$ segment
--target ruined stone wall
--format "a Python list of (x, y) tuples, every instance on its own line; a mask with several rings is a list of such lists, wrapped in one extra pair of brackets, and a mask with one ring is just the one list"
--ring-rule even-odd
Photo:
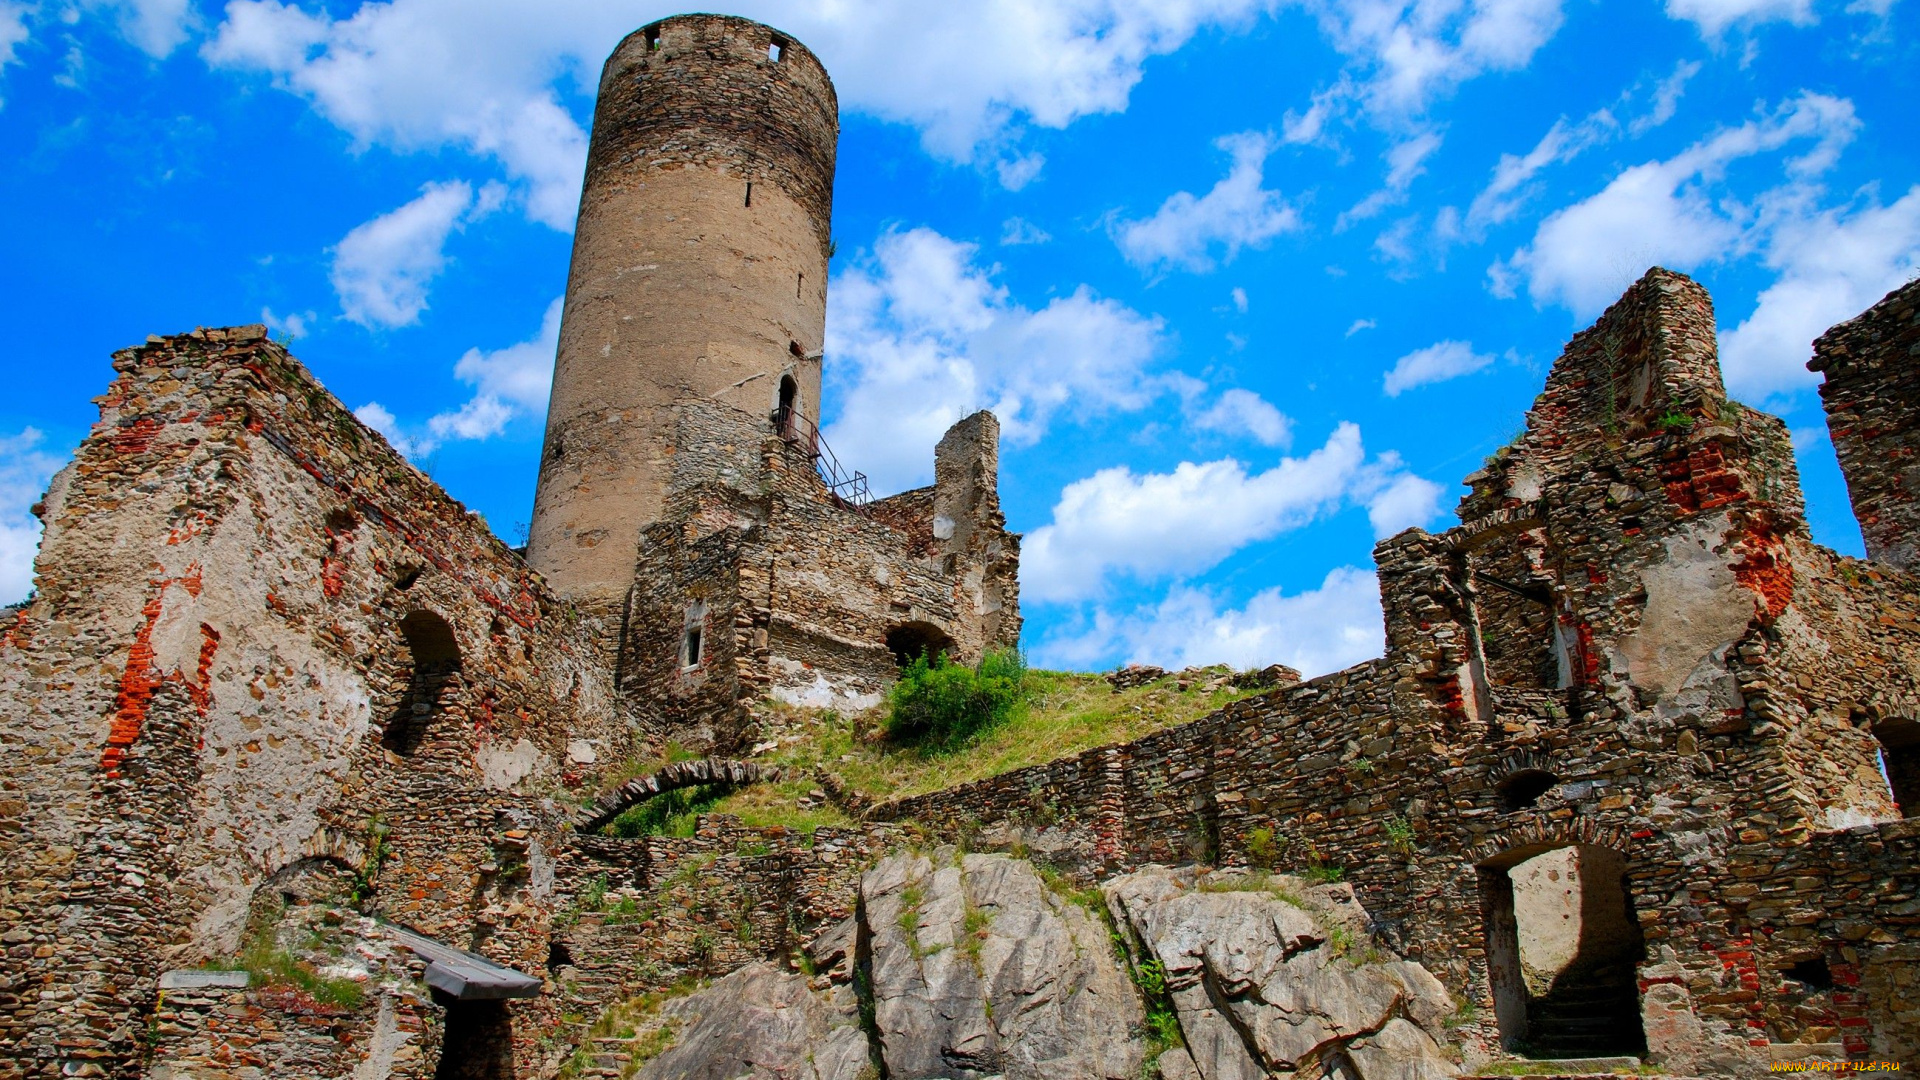
[[(1808, 540), (1789, 446), (1779, 421), (1725, 401), (1713, 365), (1711, 307), (1693, 282), (1656, 270), (1569, 347), (1532, 412), (1526, 434), (1471, 478), (1460, 527), (1436, 537), (1410, 530), (1377, 548), (1388, 645), (1385, 659), (1245, 701), (1182, 729), (880, 808), (879, 815), (969, 827), (1014, 819), (1067, 838), (1091, 867), (1200, 859), (1343, 871), (1393, 943), (1483, 1007), (1478, 1037), (1498, 1042), (1486, 906), (1510, 867), (1531, 854), (1577, 843), (1621, 855), (1645, 952), (1639, 970), (1647, 1033), (1657, 1060), (1681, 1070), (1747, 1068), (1769, 1041), (1844, 1041), (1851, 1052), (1888, 1054), (1912, 1040), (1913, 988), (1905, 967), (1920, 939), (1912, 845), (1877, 768), (1876, 726), (1909, 717), (1920, 680), (1920, 595), (1907, 575), (1842, 559)], [(1814, 993), (1783, 973), (1808, 958), (1822, 959), (1845, 985)], [(1514, 782), (1545, 775), (1528, 802)], [(1534, 638), (1504, 651), (1502, 636)]]
[(759, 959), (791, 966), (799, 947), (852, 917), (859, 875), (906, 838), (892, 827), (821, 828), (807, 835), (788, 829), (747, 827), (727, 815), (700, 816), (694, 836), (623, 839), (582, 834), (563, 853), (552, 981), (568, 1026), (563, 1043), (578, 1042), (601, 1011), (630, 997), (668, 987), (686, 977), (715, 977)]
[[(590, 650), (592, 636), (507, 547), (332, 399), (259, 326), (160, 338), (115, 356), (118, 379), (101, 402), (102, 419), (47, 495), (35, 597), (0, 639), (0, 817), (0, 899), (10, 930), (0, 993), (0, 1042), (12, 1047), (0, 1076), (43, 1076), (96, 1068), (115, 1074), (133, 1057), (159, 970), (207, 962), (235, 949), (255, 891), (275, 873), (308, 858), (330, 861), (367, 877), (376, 909), (455, 945), (536, 970), (545, 953), (545, 915), (536, 901), (552, 885), (552, 846), (565, 817), (550, 801), (630, 753), (632, 739)], [(447, 653), (458, 663), (421, 675)]]
[(1870, 559), (1906, 570), (1920, 557), (1920, 280), (1897, 289), (1865, 313), (1830, 329), (1814, 343), (1814, 356), (1807, 367), (1825, 375), (1820, 389), (1830, 432)]
[[(621, 690), (673, 737), (708, 747), (745, 749), (753, 704), (770, 696), (790, 703), (855, 711), (875, 704), (896, 675), (897, 661), (888, 641), (899, 630), (926, 634), (957, 659), (972, 663), (988, 649), (1014, 646), (1018, 641), (1017, 536), (1006, 531), (997, 498), (997, 424), (987, 412), (961, 421), (936, 453), (937, 484), (859, 507), (835, 497), (818, 474), (810, 442), (780, 437), (765, 421), (717, 403), (680, 406), (680, 434), (665, 517), (645, 531), (623, 617), (618, 665)], [(686, 665), (686, 631), (694, 611), (704, 611), (703, 662)]]
[(529, 545), (529, 559), (565, 595), (601, 612), (616, 610), (629, 583), (641, 529), (661, 516), (677, 451), (675, 408), (689, 399), (717, 402), (764, 421), (782, 403), (782, 379), (793, 380), (793, 427), (809, 438), (818, 421), (832, 184), (838, 128), (836, 95), (819, 61), (798, 42), (763, 25), (723, 15), (686, 15), (664, 20), (628, 36), (608, 59), (601, 80), (554, 375), (554, 387)]

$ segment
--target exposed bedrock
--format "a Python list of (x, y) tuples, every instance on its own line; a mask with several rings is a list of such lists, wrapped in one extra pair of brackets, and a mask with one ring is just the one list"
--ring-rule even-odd
[(1152, 868), (1109, 881), (1103, 889), (1114, 918), (1132, 939), (1137, 964), (1157, 963), (1190, 1058), (1171, 1051), (1162, 1062), (1162, 1076), (1196, 1076), (1209, 1080), (1252, 1080), (1304, 1070), (1331, 1073), (1345, 1066), (1365, 1080), (1437, 1080), (1459, 1071), (1439, 1047), (1443, 1020), (1454, 1008), (1440, 982), (1418, 964), (1394, 959), (1371, 943), (1364, 914), (1346, 885), (1316, 885), (1289, 877), (1197, 878), (1193, 872)]
[(1137, 1076), (1144, 1053), (1143, 1009), (1099, 915), (1048, 888), (1029, 863), (999, 855), (965, 855), (955, 860), (904, 853), (884, 859), (861, 879), (862, 935), (870, 968), (877, 1041), (889, 1076), (923, 1078), (1005, 1077), (1009, 1080), (1123, 1079)]
[(1441, 1080), (1460, 1071), (1439, 1046), (1453, 1002), (1431, 973), (1379, 950), (1349, 886), (1313, 884), (1299, 879), (1152, 868), (1110, 881), (1102, 891), (1077, 891), (1045, 878), (1029, 862), (1000, 855), (959, 855), (950, 850), (885, 857), (861, 879), (858, 915), (821, 932), (806, 948), (809, 976), (763, 962), (746, 966), (692, 994), (625, 1016), (619, 1025), (636, 1033), (626, 1049), (615, 1048), (608, 1061), (642, 1058), (641, 1078), (852, 1080), (879, 1075), (900, 1080), (1132, 1080), (1239, 1080), (1343, 1074), (1358, 1080)]

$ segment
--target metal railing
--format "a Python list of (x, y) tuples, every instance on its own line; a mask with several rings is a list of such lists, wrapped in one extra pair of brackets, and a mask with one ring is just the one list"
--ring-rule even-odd
[(802, 413), (789, 407), (776, 410), (771, 417), (776, 432), (790, 443), (805, 446), (820, 478), (834, 497), (845, 505), (855, 508), (864, 508), (872, 499), (868, 478), (864, 473), (844, 466), (826, 443), (817, 426)]

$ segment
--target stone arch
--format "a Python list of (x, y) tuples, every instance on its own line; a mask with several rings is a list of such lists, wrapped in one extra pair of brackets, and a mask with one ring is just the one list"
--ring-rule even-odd
[(395, 711), (384, 726), (381, 740), (384, 747), (403, 756), (410, 756), (418, 750), (434, 721), (443, 709), (449, 688), (456, 685), (462, 664), (460, 650), (450, 625), (440, 615), (425, 609), (414, 609), (399, 621), (398, 628), (407, 653), (405, 686)]
[(1535, 820), (1502, 831), (1475, 849), (1489, 976), (1501, 1042), (1509, 1050), (1536, 1057), (1571, 1058), (1643, 1053), (1646, 1045), (1640, 1017), (1637, 970), (1646, 953), (1631, 894), (1626, 847), (1616, 830), (1583, 822), (1543, 823)]
[(1565, 779), (1561, 768), (1547, 755), (1531, 750), (1522, 750), (1507, 754), (1491, 772), (1492, 787), (1498, 795), (1504, 809), (1509, 812), (1532, 809), (1540, 799)]
[(955, 646), (951, 637), (938, 626), (926, 621), (912, 621), (892, 626), (887, 632), (885, 638), (886, 646), (900, 666), (904, 667), (922, 656), (930, 658), (943, 653), (951, 657)]
[(694, 786), (717, 785), (731, 787), (780, 781), (783, 774), (781, 768), (749, 762), (708, 758), (673, 763), (650, 775), (629, 780), (597, 798), (593, 804), (575, 815), (573, 826), (577, 832), (592, 832), (603, 827), (631, 807), (668, 792)]

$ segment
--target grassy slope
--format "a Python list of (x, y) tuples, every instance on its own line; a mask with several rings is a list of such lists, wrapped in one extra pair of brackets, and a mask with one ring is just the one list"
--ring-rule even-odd
[(710, 805), (704, 812), (734, 814), (750, 825), (787, 825), (807, 831), (821, 825), (849, 823), (845, 816), (824, 802), (802, 807), (817, 786), (811, 771), (818, 767), (838, 777), (849, 788), (879, 800), (937, 790), (1067, 756), (1093, 747), (1132, 740), (1162, 729), (1198, 719), (1228, 703), (1256, 692), (1231, 689), (1180, 692), (1172, 678), (1118, 693), (1100, 675), (1036, 670), (1029, 673), (1030, 698), (1024, 714), (952, 752), (935, 756), (888, 744), (871, 734), (879, 728), (885, 706), (855, 718), (769, 703), (765, 708), (781, 731), (781, 745), (755, 759), (793, 768), (800, 778), (776, 785), (760, 785), (738, 791)]

